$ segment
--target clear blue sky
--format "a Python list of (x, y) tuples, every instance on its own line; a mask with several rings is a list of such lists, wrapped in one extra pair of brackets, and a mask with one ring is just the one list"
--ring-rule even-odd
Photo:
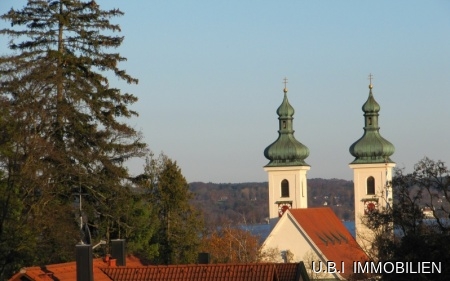
[[(368, 74), (373, 73), (374, 95), (381, 107), (379, 122), (382, 136), (394, 144), (397, 150), (392, 158), (399, 166), (411, 171), (415, 163), (425, 156), (450, 163), (450, 1), (387, 0), (375, 1), (260, 1), (253, 0), (241, 1), (141, 1), (97, 0), (102, 7), (116, 7), (125, 12), (125, 16), (112, 20), (121, 25), (125, 41), (119, 52), (129, 60), (122, 67), (140, 80), (138, 86), (129, 86), (113, 79), (123, 90), (134, 93), (141, 100), (132, 107), (141, 113), (139, 117), (129, 121), (131, 125), (142, 131), (150, 148), (157, 154), (162, 151), (177, 162), (188, 181), (236, 182), (266, 181), (267, 177), (262, 168), (267, 162), (262, 151), (277, 138), (278, 120), (275, 112), (282, 100), (283, 78), (288, 77), (289, 99), (296, 110), (294, 124), (296, 138), (310, 149), (310, 155), (306, 160), (311, 167), (308, 177), (352, 179), (352, 172), (348, 165), (353, 159), (348, 150), (350, 145), (363, 135), (363, 114), (361, 107), (368, 97)], [(24, 0), (0, 0), (0, 12), (5, 12), (12, 6), (18, 8), (23, 6)], [(135, 160), (129, 167), (135, 173), (141, 172), (143, 163)], [(0, 38), (0, 54), (6, 54), (7, 38)], [(0, 27), (6, 26), (7, 22), (0, 22)]]

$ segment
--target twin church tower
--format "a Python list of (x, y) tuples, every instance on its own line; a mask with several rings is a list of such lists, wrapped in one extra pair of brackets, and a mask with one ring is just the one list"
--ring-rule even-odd
[[(369, 213), (392, 205), (393, 201), (391, 181), (393, 168), (396, 164), (389, 158), (394, 152), (394, 146), (380, 135), (378, 121), (380, 106), (376, 101), (372, 93), (373, 86), (370, 82), (369, 89), (369, 97), (362, 107), (364, 114), (364, 133), (362, 137), (350, 146), (350, 154), (356, 158), (348, 165), (353, 169), (354, 179), (355, 217), (356, 241), (362, 246), (369, 242), (367, 229), (361, 222), (361, 218)], [(311, 168), (304, 160), (309, 156), (309, 149), (294, 137), (293, 122), (294, 109), (288, 101), (286, 84), (285, 84), (283, 101), (277, 110), (279, 122), (278, 139), (267, 147), (264, 152), (264, 156), (271, 161), (263, 168), (268, 174), (269, 196), (269, 217), (272, 228), (287, 209), (294, 208), (308, 208), (307, 185), (307, 172)]]

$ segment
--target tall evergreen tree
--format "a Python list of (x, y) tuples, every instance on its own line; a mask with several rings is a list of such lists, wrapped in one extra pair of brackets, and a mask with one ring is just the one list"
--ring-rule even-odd
[(189, 203), (193, 195), (189, 190), (189, 186), (176, 162), (161, 154), (159, 158), (149, 157), (145, 170), (148, 179), (146, 187), (152, 207), (156, 210), (159, 222), (159, 230), (153, 238), (151, 243), (156, 243), (160, 246), (158, 250), (159, 254), (155, 262), (161, 264), (175, 264), (192, 263), (196, 261), (201, 239), (200, 235), (203, 231), (204, 224), (200, 213)]
[[(107, 74), (111, 73), (129, 83), (137, 83), (137, 79), (131, 77), (118, 64), (126, 59), (118, 53), (107, 51), (121, 46), (124, 37), (113, 35), (120, 30), (119, 26), (111, 23), (109, 19), (124, 14), (118, 9), (102, 10), (95, 1), (67, 0), (29, 0), (23, 9), (12, 9), (0, 18), (11, 23), (11, 27), (0, 31), (0, 36), (12, 38), (9, 44), (12, 54), (0, 57), (0, 75), (1, 127), (2, 137), (0, 141), (1, 188), (0, 195), (0, 270), (13, 270), (28, 263), (37, 261), (37, 257), (52, 257), (48, 251), (73, 253), (73, 246), (78, 240), (77, 229), (72, 212), (75, 193), (82, 192), (83, 207), (95, 237), (117, 238), (127, 223), (120, 217), (122, 205), (116, 203), (117, 196), (132, 196), (128, 188), (123, 188), (130, 176), (124, 164), (130, 158), (144, 155), (146, 148), (139, 133), (123, 121), (138, 114), (128, 107), (137, 101), (137, 97), (110, 86)], [(44, 262), (55, 262), (74, 258), (63, 255)], [(18, 252), (24, 253), (26, 248), (36, 256), (33, 260), (28, 253), (26, 261)], [(12, 236), (18, 233), (23, 236), (20, 242)]]

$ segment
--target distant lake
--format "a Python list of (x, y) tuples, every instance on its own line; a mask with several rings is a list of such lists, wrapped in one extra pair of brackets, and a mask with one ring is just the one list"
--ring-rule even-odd
[[(262, 242), (267, 238), (270, 233), (270, 225), (268, 224), (256, 224), (252, 225), (249, 225), (243, 226), (242, 225), (243, 229), (249, 230), (253, 235), (257, 235), (260, 236)], [(344, 221), (343, 223), (353, 237), (355, 237), (355, 222), (353, 221)]]
[(356, 237), (355, 226), (355, 222), (353, 221), (344, 221), (343, 223), (345, 226), (349, 231), (354, 238)]
[[(257, 235), (260, 236), (261, 242), (265, 241), (265, 240), (268, 236), (270, 233), (270, 225), (268, 224), (256, 224), (252, 225), (243, 226), (242, 225), (243, 229), (249, 230), (253, 235)], [(343, 223), (353, 237), (355, 238), (355, 222), (353, 221), (344, 221)], [(433, 225), (437, 224), (436, 220), (434, 219), (425, 219), (424, 218), (423, 223), (427, 225)], [(403, 233), (400, 228), (395, 228), (394, 232), (396, 236), (401, 236), (404, 234)], [(448, 227), (450, 226), (450, 219), (441, 219), (440, 222)]]

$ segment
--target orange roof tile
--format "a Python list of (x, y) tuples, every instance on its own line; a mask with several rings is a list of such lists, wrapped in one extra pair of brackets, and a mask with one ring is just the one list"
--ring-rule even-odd
[(299, 279), (299, 278), (301, 274), (300, 269), (301, 271), (301, 267), (304, 267), (303, 262), (299, 263), (276, 263), (275, 266), (277, 274), (278, 280), (280, 281), (301, 280), (303, 279)]
[[(30, 267), (22, 269), (20, 273), (15, 274), (9, 281), (20, 281), (24, 280), (41, 281), (52, 281), (56, 280), (67, 281), (76, 281), (76, 262), (69, 262), (67, 263), (55, 264), (51, 265), (43, 266)], [(104, 258), (93, 259), (93, 272), (95, 281), (111, 281), (111, 279), (100, 269), (108, 266), (107, 262), (102, 259)], [(126, 260), (127, 266), (143, 266), (143, 265), (138, 258), (132, 256), (128, 256)]]
[(206, 281), (212, 280), (225, 281), (231, 280), (236, 281), (277, 281), (275, 268), (274, 264), (203, 264), (201, 265), (179, 265), (157, 266), (153, 266), (133, 268), (129, 267), (123, 268), (106, 268), (103, 270), (113, 281), (127, 281), (131, 280), (136, 281)]
[[(187, 281), (290, 281), (304, 280), (299, 277), (301, 268), (304, 265), (300, 263), (282, 264), (264, 263), (242, 264), (212, 264), (190, 265), (148, 266), (143, 266), (141, 262), (136, 258), (132, 257), (127, 257), (127, 266), (110, 266), (102, 259), (93, 259), (94, 281), (101, 281)], [(76, 281), (76, 262), (70, 262), (40, 267), (32, 267), (24, 269), (24, 271), (13, 276), (9, 281), (52, 281), (56, 280), (65, 281)]]
[[(319, 208), (288, 209), (291, 214), (318, 248), (324, 255), (328, 261), (332, 261), (336, 263), (336, 269), (340, 271), (343, 277), (348, 278), (352, 273), (352, 269), (353, 261), (364, 261), (369, 260), (365, 252), (359, 246), (356, 241), (344, 225), (329, 207), (317, 207)], [(342, 273), (341, 262), (344, 262), (344, 271)]]

